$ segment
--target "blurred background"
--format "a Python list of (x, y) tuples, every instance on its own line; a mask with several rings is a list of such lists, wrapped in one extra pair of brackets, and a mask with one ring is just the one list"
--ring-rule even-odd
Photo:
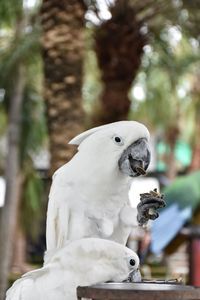
[(156, 188), (165, 194), (167, 207), (161, 211), (160, 218), (144, 229), (134, 229), (128, 245), (138, 251), (141, 258), (144, 277), (151, 278), (182, 278), (185, 283), (200, 285), (200, 90), (200, 0), (194, 0), (142, 0), (0, 0), (0, 300), (4, 299), (3, 294), (7, 281), (11, 282), (25, 272), (41, 265), (45, 248), (45, 223), (49, 189), (53, 172), (71, 158), (76, 150), (66, 143), (74, 136), (84, 130), (98, 125), (121, 120), (137, 120), (144, 123), (151, 133), (152, 160), (148, 176), (133, 183), (134, 188), (130, 190), (130, 198), (132, 205), (136, 207), (139, 193)]

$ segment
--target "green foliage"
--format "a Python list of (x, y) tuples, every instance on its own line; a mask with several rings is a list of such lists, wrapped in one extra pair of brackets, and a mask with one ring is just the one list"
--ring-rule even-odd
[(16, 20), (22, 16), (22, 14), (23, 0), (0, 0), (0, 26), (8, 27), (13, 26), (16, 22)]
[(25, 64), (33, 64), (35, 61), (37, 56), (36, 55), (38, 52), (40, 48), (39, 47), (39, 42), (40, 32), (38, 28), (36, 26), (31, 32), (27, 33), (26, 33), (19, 39), (15, 39), (11, 40), (9, 44), (0, 52), (1, 56), (1, 69), (4, 69), (4, 73), (0, 75), (4, 79), (11, 75), (13, 71), (19, 63), (19, 62), (23, 62)]
[(37, 63), (29, 65), (27, 76), (27, 84), (24, 93), (22, 112), (21, 137), (20, 142), (20, 156), (21, 168), (24, 178), (22, 199), (21, 204), (21, 215), (20, 219), (22, 227), (26, 233), (34, 239), (35, 239), (40, 231), (41, 220), (44, 215), (45, 202), (44, 191), (44, 184), (33, 164), (33, 157), (44, 147), (47, 140), (47, 134), (46, 121), (44, 109), (44, 103), (41, 94), (41, 62), (39, 56)]
[(5, 104), (8, 108), (9, 103), (8, 103), (12, 89), (12, 85), (14, 84), (15, 80), (15, 75), (18, 64), (22, 62), (26, 65), (27, 69), (34, 65), (38, 65), (37, 61), (40, 60), (40, 55), (39, 57), (40, 49), (39, 40), (40, 32), (36, 25), (36, 28), (32, 28), (31, 32), (25, 34), (17, 40), (13, 38), (0, 50), (0, 86), (5, 89), (6, 93), (5, 94)]
[[(192, 0), (188, 1), (186, 0), (182, 0), (181, 2), (183, 7), (183, 11), (182, 16), (183, 14), (182, 23), (183, 29), (189, 38), (191, 35), (195, 38), (199, 39), (200, 25), (200, 21), (199, 23), (200, 17), (200, 5), (199, 0)], [(187, 26), (184, 25), (187, 24)]]
[(189, 93), (191, 88), (193, 76), (195, 76), (195, 67), (199, 64), (200, 56), (196, 50), (180, 31), (181, 30), (177, 30), (181, 37), (181, 40), (173, 45), (173, 42), (169, 35), (170, 28), (165, 28), (160, 33), (159, 37), (153, 42), (151, 46), (147, 46), (146, 52), (143, 59), (142, 69), (137, 78), (135, 84), (143, 88), (145, 95), (144, 99), (139, 101), (133, 97), (132, 112), (129, 117), (142, 120), (150, 126), (157, 130), (166, 131), (180, 122), (180, 128), (182, 131), (182, 123), (184, 119), (183, 135), (181, 136), (188, 137), (188, 134), (186, 134), (187, 128), (191, 128), (190, 123), (192, 122), (193, 106), (193, 102)]
[(44, 214), (45, 203), (44, 198), (44, 186), (40, 176), (38, 174), (34, 169), (31, 161), (29, 161), (30, 165), (26, 161), (26, 168), (23, 173), (24, 178), (25, 178), (23, 186), (23, 192), (21, 201), (20, 206), (20, 220), (22, 227), (26, 234), (30, 235), (34, 240), (40, 231), (41, 221)]
[(98, 98), (102, 90), (102, 84), (100, 78), (100, 73), (97, 64), (97, 60), (95, 52), (93, 48), (93, 39), (94, 29), (92, 28), (87, 28), (86, 31), (86, 47), (84, 65), (84, 70), (83, 87), (82, 89), (83, 93), (84, 107), (88, 115), (92, 113), (96, 108), (98, 100)]
[[(151, 47), (151, 53), (146, 52), (144, 56), (141, 71), (134, 83), (142, 86), (146, 94), (146, 98), (142, 101), (138, 101), (132, 97), (132, 109), (129, 115), (130, 119), (137, 119), (147, 124), (151, 128), (162, 131), (173, 126), (180, 114), (181, 123), (185, 117), (186, 119), (187, 127), (191, 133), (193, 113), (193, 102), (187, 89), (185, 97), (179, 97), (179, 89), (186, 89), (187, 82), (191, 80), (190, 76), (194, 70), (194, 66), (198, 65), (199, 57), (199, 47), (193, 47), (192, 42), (198, 46), (200, 17), (200, 5), (198, 0), (190, 1), (171, 1), (160, 0), (156, 1), (148, 0), (144, 2), (137, 0), (129, 0), (130, 4), (133, 6), (138, 20), (140, 20), (141, 28), (144, 32)], [(96, 61), (91, 56), (89, 61), (91, 65), (87, 64), (87, 69), (93, 78), (88, 77), (88, 83), (86, 79), (84, 89), (87, 108), (91, 109), (93, 103), (93, 108), (98, 109), (97, 101), (99, 88), (98, 84), (99, 80), (96, 76), (98, 69), (96, 65)], [(100, 6), (98, 2), (88, 0), (87, 3), (90, 11), (95, 17), (96, 22), (93, 23), (93, 31), (97, 30), (105, 20), (100, 10)], [(106, 1), (111, 17), (113, 1)], [(119, 14), (121, 7), (125, 7), (124, 1), (115, 1), (119, 7)], [(181, 42), (176, 42), (176, 36), (182, 35)], [(191, 134), (187, 132), (187, 137)], [(93, 39), (91, 34), (90, 39)]]
[[(44, 147), (47, 139), (47, 131), (43, 100), (39, 92), (33, 84), (34, 82), (33, 73), (30, 77), (29, 85), (28, 83), (25, 90), (22, 111), (22, 119), (21, 134), (20, 153), (22, 169), (26, 159), (29, 159), (33, 154), (37, 154), (41, 147)], [(33, 80), (31, 83), (31, 78)], [(40, 69), (37, 70), (40, 71)]]
[(7, 119), (6, 114), (4, 109), (0, 104), (0, 136), (2, 136), (5, 132), (6, 127), (7, 123)]
[(21, 63), (25, 66), (26, 74), (26, 82), (23, 97), (23, 103), (21, 115), (20, 161), (21, 165), (21, 174), (23, 181), (20, 209), (20, 218), (24, 231), (35, 237), (39, 230), (41, 218), (44, 214), (44, 188), (42, 180), (34, 166), (33, 158), (38, 152), (45, 145), (47, 138), (46, 122), (44, 110), (44, 105), (42, 97), (42, 69), (40, 47), (40, 28), (38, 25), (38, 19), (36, 13), (35, 7), (31, 9), (24, 6), (25, 2), (16, 0), (12, 1), (0, 0), (0, 25), (2, 33), (0, 36), (0, 89), (6, 93), (0, 102), (0, 135), (4, 133), (7, 126), (7, 117), (9, 109), (11, 96), (15, 83), (16, 71)]

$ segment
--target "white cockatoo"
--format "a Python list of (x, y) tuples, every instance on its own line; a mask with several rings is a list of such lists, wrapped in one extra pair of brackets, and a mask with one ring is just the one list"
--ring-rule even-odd
[(76, 288), (79, 286), (86, 286), (109, 281), (120, 282), (127, 279), (132, 282), (141, 281), (141, 278), (139, 268), (139, 259), (136, 253), (124, 246), (109, 240), (89, 238), (69, 242), (64, 248), (59, 249), (44, 266), (40, 269), (29, 272), (24, 275), (14, 283), (12, 287), (7, 291), (6, 300), (76, 300)]
[[(55, 172), (53, 176), (53, 180), (50, 192), (47, 216), (47, 254), (46, 259), (58, 248), (62, 247), (66, 241), (78, 239), (85, 237), (96, 237), (109, 239), (125, 245), (132, 227), (138, 224), (135, 209), (130, 207), (128, 196), (128, 192), (131, 182), (131, 177), (133, 177), (141, 175), (141, 169), (146, 170), (150, 162), (149, 140), (150, 136), (148, 130), (143, 124), (133, 121), (121, 121), (93, 128), (80, 134), (70, 141), (70, 144), (78, 145), (78, 151), (70, 161)], [(141, 207), (142, 215), (147, 210), (148, 204), (145, 202), (145, 210)]]

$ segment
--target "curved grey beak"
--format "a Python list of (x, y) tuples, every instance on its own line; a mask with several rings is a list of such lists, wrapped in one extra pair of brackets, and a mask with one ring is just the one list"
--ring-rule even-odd
[(118, 162), (119, 168), (123, 173), (128, 175), (129, 176), (134, 177), (142, 175), (146, 175), (145, 174), (150, 162), (150, 154), (149, 145), (146, 139), (145, 138), (141, 138), (136, 141), (129, 146), (122, 154)]
[(141, 274), (139, 269), (133, 271), (129, 274), (128, 281), (131, 282), (141, 282), (142, 279)]

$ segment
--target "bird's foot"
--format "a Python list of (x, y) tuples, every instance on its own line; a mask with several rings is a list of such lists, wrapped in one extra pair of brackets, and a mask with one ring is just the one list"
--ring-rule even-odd
[(138, 212), (137, 219), (138, 222), (140, 226), (145, 225), (146, 225), (149, 220), (155, 220), (157, 217), (158, 219), (159, 214), (157, 210), (160, 208), (165, 207), (166, 204), (163, 198), (164, 198), (164, 195), (157, 192), (157, 189), (154, 189), (154, 190), (147, 193), (140, 194), (140, 202), (137, 207)]

